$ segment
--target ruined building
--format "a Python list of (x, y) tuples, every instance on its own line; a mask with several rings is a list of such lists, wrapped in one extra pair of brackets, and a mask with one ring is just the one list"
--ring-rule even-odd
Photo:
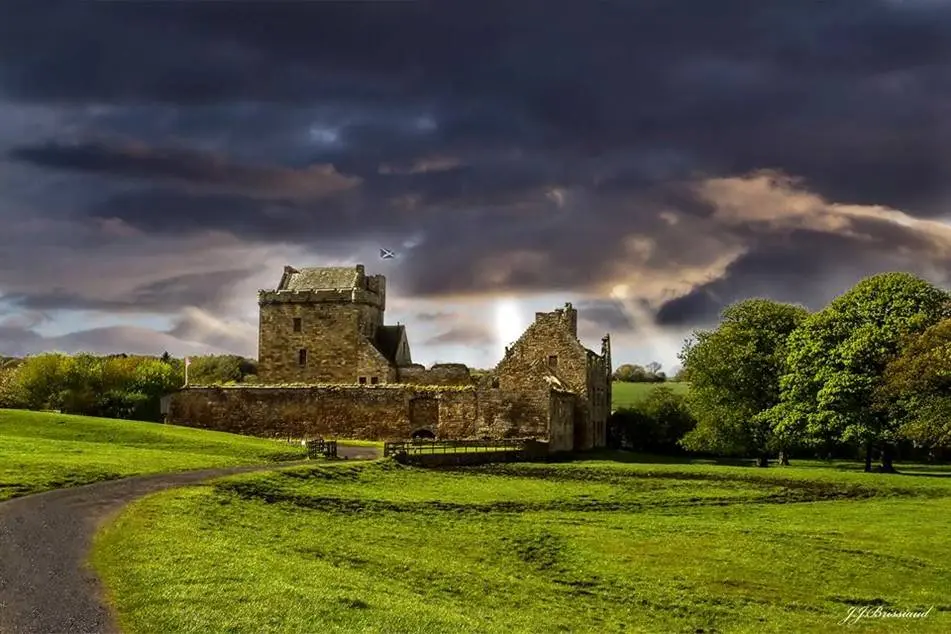
[(399, 439), (414, 436), (454, 438), (534, 437), (548, 442), (551, 451), (603, 447), (611, 399), (610, 336), (603, 337), (600, 354), (583, 346), (577, 337), (578, 312), (569, 304), (550, 313), (537, 313), (535, 321), (509, 349), (491, 374), (476, 381), (464, 364), (437, 364), (428, 369), (413, 363), (405, 326), (384, 324), (386, 285), (383, 275), (367, 275), (363, 264), (351, 267), (301, 268), (286, 267), (276, 289), (259, 291), (260, 314), (258, 384), (238, 386), (189, 386), (170, 398), (168, 420), (175, 423), (264, 436), (316, 436), (373, 439)]

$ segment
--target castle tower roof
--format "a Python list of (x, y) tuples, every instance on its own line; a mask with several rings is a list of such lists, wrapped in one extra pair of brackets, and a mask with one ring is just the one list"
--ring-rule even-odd
[(277, 289), (279, 291), (347, 290), (360, 287), (361, 277), (364, 272), (363, 264), (347, 267), (309, 267), (298, 269), (287, 266)]

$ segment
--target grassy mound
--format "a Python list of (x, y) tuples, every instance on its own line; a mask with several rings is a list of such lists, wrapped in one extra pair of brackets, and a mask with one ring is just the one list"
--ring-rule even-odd
[(159, 424), (15, 410), (0, 410), (0, 500), (57, 488), (84, 484), (134, 475), (270, 462), (304, 457), (302, 450), (273, 441), (217, 432)]
[(880, 606), (895, 610), (933, 609), (925, 619), (869, 619), (852, 629), (859, 631), (951, 632), (951, 571), (944, 555), (951, 550), (951, 533), (946, 529), (951, 500), (951, 472), (930, 472), (931, 477), (883, 476), (815, 465), (768, 470), (691, 464), (627, 464), (598, 461), (552, 465), (508, 464), (461, 470), (427, 471), (385, 462), (298, 467), (221, 479), (207, 486), (160, 493), (135, 503), (97, 537), (92, 560), (116, 605), (125, 632), (227, 631), (234, 632), (777, 632), (835, 631), (853, 606)]

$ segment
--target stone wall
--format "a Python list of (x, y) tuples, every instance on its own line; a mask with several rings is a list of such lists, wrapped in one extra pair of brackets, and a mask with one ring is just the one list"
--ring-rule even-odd
[(587, 405), (589, 413), (590, 425), (591, 447), (606, 447), (607, 421), (610, 414), (610, 382), (604, 358), (594, 354), (589, 354), (588, 371)]
[(561, 311), (549, 313), (537, 313), (535, 321), (509, 350), (497, 367), (495, 373), (504, 389), (536, 388), (541, 377), (550, 372), (563, 381), (570, 390), (580, 395), (585, 395), (587, 386), (587, 352), (571, 331), (573, 325), (569, 315)]
[(429, 370), (419, 363), (400, 367), (397, 374), (399, 383), (421, 385), (441, 385), (452, 386), (473, 385), (474, 381), (467, 366), (463, 364), (449, 363), (445, 364), (435, 364)]
[[(541, 418), (537, 414), (537, 404), (526, 399), (526, 395), (499, 390), (482, 391), (470, 388), (390, 384), (366, 387), (351, 385), (303, 387), (252, 386), (190, 387), (172, 394), (169, 402), (168, 423), (263, 437), (319, 437), (376, 440), (405, 439), (422, 426), (431, 427), (437, 438), (454, 439), (477, 438), (531, 437), (547, 440), (548, 420), (547, 407)], [(434, 417), (428, 407), (433, 400), (436, 408)], [(414, 420), (414, 416), (424, 416), (426, 421)]]
[[(381, 382), (393, 381), (394, 376), (390, 371), (390, 364), (369, 341), (364, 333), (377, 318), (373, 313), (376, 309), (359, 304), (340, 304), (285, 302), (262, 303), (260, 307), (258, 376), (262, 383), (276, 384), (283, 383), (355, 383), (360, 376), (378, 376)], [(306, 350), (306, 363), (300, 365), (300, 350)], [(295, 331), (295, 319), (300, 319), (300, 332)]]
[(511, 348), (493, 372), (501, 389), (526, 395), (526, 402), (532, 409), (531, 417), (537, 420), (543, 420), (548, 424), (550, 404), (547, 376), (554, 375), (563, 383), (562, 387), (579, 395), (572, 400), (573, 433), (575, 448), (583, 448), (589, 444), (587, 395), (588, 381), (588, 355), (586, 350), (572, 333), (573, 323), (571, 312), (556, 311), (551, 313), (537, 313), (535, 321)]
[[(374, 384), (374, 377), (377, 383), (391, 383), (396, 381), (396, 369), (392, 367), (388, 361), (370, 341), (364, 338), (359, 338), (356, 342), (356, 360), (355, 364), (356, 380), (360, 384), (364, 379), (366, 384)], [(350, 383), (355, 379), (350, 378)]]
[(552, 390), (550, 396), (549, 446), (551, 452), (571, 451), (574, 447), (574, 412), (576, 396), (571, 393)]

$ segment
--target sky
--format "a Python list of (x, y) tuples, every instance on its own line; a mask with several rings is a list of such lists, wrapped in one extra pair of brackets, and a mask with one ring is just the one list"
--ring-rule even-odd
[[(909, 271), (946, 287), (951, 254), (951, 0), (641, 0), (526, 0), (342, 2), (90, 2), (33, 0), (0, 4), (0, 356), (48, 351), (256, 355), (257, 290), (276, 286), (284, 267), (365, 264), (368, 272), (387, 275), (387, 323), (406, 323), (414, 360), (491, 367), (535, 315), (571, 303), (579, 310), (579, 337), (594, 350), (610, 331), (615, 364), (657, 361), (671, 370), (684, 339), (696, 329), (713, 327), (726, 304), (750, 297), (766, 297), (818, 309), (863, 277), (885, 271)], [(380, 260), (379, 248), (395, 251), (394, 259)]]

